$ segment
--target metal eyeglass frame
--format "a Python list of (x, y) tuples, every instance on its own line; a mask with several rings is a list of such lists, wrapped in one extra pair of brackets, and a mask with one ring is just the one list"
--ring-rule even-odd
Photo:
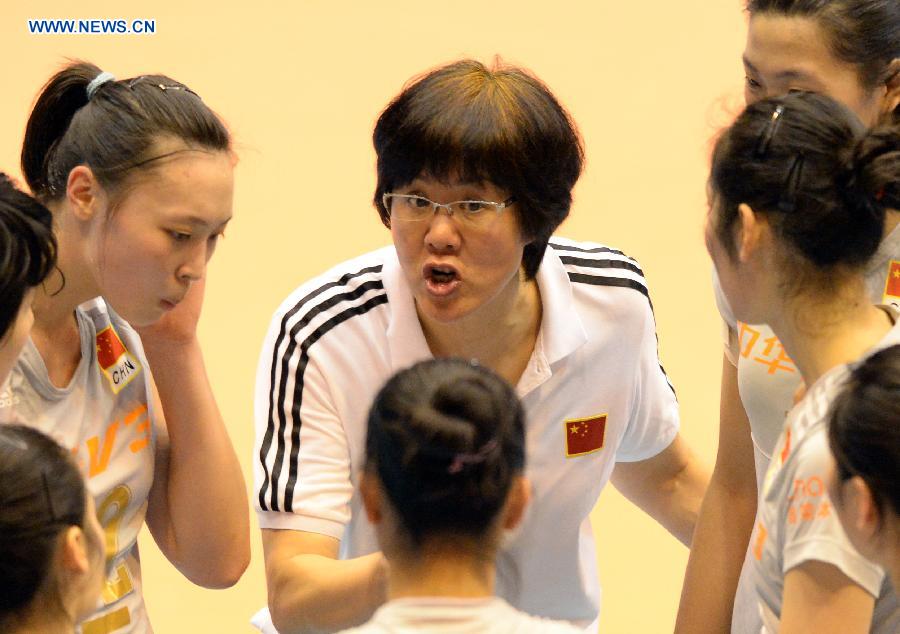
[[(454, 215), (453, 206), (468, 203), (478, 203), (494, 210), (497, 217), (506, 208), (516, 202), (515, 197), (511, 196), (502, 202), (475, 200), (461, 200), (443, 204), (435, 202), (421, 195), (409, 194), (383, 193), (382, 202), (386, 210), (390, 212), (391, 208), (390, 199), (402, 199), (406, 200), (415, 199), (427, 201), (431, 206), (433, 216), (440, 209), (445, 209), (448, 216), (452, 217)], [(483, 215), (484, 210), (480, 210), (473, 212), (466, 212), (464, 209), (461, 216), (468, 219), (473, 219)], [(421, 218), (411, 219), (406, 219), (406, 221), (414, 221), (423, 220), (429, 217), (426, 213)]]

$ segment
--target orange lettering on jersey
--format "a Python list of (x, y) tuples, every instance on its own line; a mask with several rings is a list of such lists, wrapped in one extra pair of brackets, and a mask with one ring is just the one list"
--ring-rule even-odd
[[(739, 334), (739, 339), (741, 346), (741, 356), (747, 358), (761, 335), (760, 332), (754, 329), (743, 322), (739, 322), (740, 329)], [(749, 340), (744, 347), (744, 335), (745, 333), (749, 335)]]
[(758, 562), (762, 559), (763, 550), (767, 536), (767, 532), (764, 525), (761, 522), (757, 524), (757, 534), (753, 549), (753, 554)]
[(141, 436), (129, 444), (129, 448), (132, 453), (137, 453), (148, 446), (150, 442), (151, 421), (147, 415), (147, 404), (141, 404), (126, 415), (124, 422), (125, 426), (129, 426), (139, 420), (142, 420), (136, 426), (136, 430)]
[(791, 447), (791, 429), (789, 428), (786, 430), (784, 446), (780, 455), (780, 460), (782, 466), (785, 463), (789, 455)]
[(137, 431), (143, 434), (143, 436), (131, 442), (129, 448), (132, 453), (137, 453), (146, 448), (150, 444), (151, 434), (151, 423), (148, 417), (137, 426)]
[(788, 372), (795, 373), (796, 369), (792, 361), (785, 352), (783, 346), (777, 338), (773, 336), (765, 340), (766, 346), (761, 356), (754, 357), (754, 361), (762, 364), (768, 366), (767, 374), (774, 374), (780, 370)]
[(810, 521), (815, 518), (816, 505), (810, 502), (806, 502), (800, 506), (800, 510), (801, 516), (803, 521)]
[(105, 471), (108, 466), (113, 445), (120, 425), (119, 421), (113, 421), (107, 428), (104, 435), (104, 439), (101, 447), (99, 436), (94, 436), (86, 441), (89, 453), (89, 466), (88, 477), (93, 477)]

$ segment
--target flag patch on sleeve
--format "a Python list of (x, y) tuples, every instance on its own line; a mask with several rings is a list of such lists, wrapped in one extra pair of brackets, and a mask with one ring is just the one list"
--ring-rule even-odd
[(106, 377), (114, 393), (118, 393), (122, 389), (140, 372), (141, 366), (135, 357), (129, 353), (112, 326), (108, 326), (96, 334), (96, 343), (98, 364)]
[(895, 260), (891, 260), (888, 267), (888, 273), (885, 286), (883, 304), (892, 304), (896, 305), (900, 304), (900, 261)]
[(580, 456), (601, 450), (604, 446), (605, 430), (607, 419), (607, 413), (584, 418), (566, 420), (564, 424), (566, 441), (566, 457)]

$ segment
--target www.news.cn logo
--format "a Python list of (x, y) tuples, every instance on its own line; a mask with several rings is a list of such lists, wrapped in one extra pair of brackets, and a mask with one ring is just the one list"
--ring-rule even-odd
[(30, 34), (71, 34), (78, 35), (82, 34), (97, 35), (136, 34), (153, 34), (157, 31), (155, 19), (135, 19), (131, 20), (121, 19), (36, 19), (27, 21)]

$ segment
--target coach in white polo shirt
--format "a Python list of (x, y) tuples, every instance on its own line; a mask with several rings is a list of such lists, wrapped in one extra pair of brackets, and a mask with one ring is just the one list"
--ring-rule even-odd
[(572, 121), (544, 84), (525, 71), (505, 66), (489, 69), (474, 61), (461, 61), (433, 71), (410, 84), (383, 112), (373, 133), (379, 171), (374, 203), (392, 235), (393, 245), (343, 264), (298, 288), (276, 311), (261, 354), (256, 393), (255, 501), (263, 534), (270, 609), (279, 631), (331, 631), (366, 621), (385, 598), (385, 564), (362, 508), (358, 485), (365, 454), (366, 415), (375, 393), (394, 372), (433, 355), (475, 358), (514, 384), (527, 412), (527, 476), (533, 484), (533, 502), (523, 524), (507, 538), (498, 560), (498, 593), (517, 608), (538, 616), (569, 620), (586, 627), (597, 620), (600, 594), (589, 514), (609, 477), (628, 497), (646, 509), (684, 543), (689, 544), (706, 477), (678, 436), (678, 411), (674, 392), (659, 362), (652, 309), (642, 271), (633, 259), (604, 246), (548, 238), (569, 212), (572, 189), (582, 170), (583, 150)]

